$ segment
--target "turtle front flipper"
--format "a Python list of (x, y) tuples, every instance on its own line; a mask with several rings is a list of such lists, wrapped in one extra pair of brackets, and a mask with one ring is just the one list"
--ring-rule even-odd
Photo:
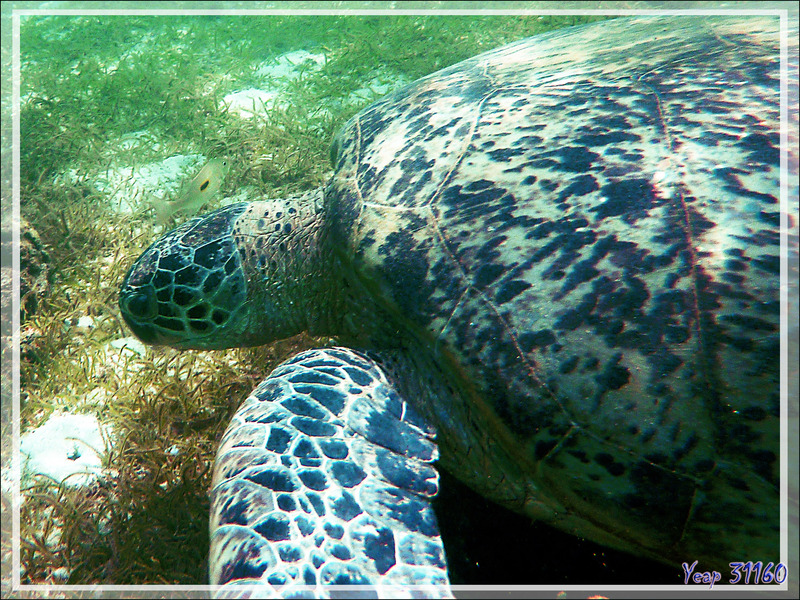
[[(235, 415), (222, 440), (216, 461), (211, 497), (210, 579), (212, 584), (265, 586), (256, 595), (294, 596), (303, 588), (317, 598), (335, 595), (329, 585), (373, 585), (378, 597), (451, 597), (444, 551), (431, 501), (438, 491), (438, 475), (431, 463), (439, 456), (432, 431), (400, 396), (375, 363), (365, 356), (345, 348), (307, 351), (282, 364), (254, 390)], [(411, 590), (408, 586), (438, 586)]]

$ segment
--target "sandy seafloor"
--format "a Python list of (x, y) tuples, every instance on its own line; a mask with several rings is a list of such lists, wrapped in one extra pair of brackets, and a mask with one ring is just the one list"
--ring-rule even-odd
[[(342, 41), (341, 35), (325, 39), (287, 34), (260, 54), (247, 51), (248, 61), (228, 61), (238, 50), (230, 41), (230, 29), (240, 25), (224, 16), (207, 17), (205, 22), (175, 16), (172, 22), (164, 18), (150, 31), (139, 20), (129, 36), (122, 36), (115, 59), (105, 44), (94, 65), (112, 75), (123, 62), (147, 61), (158, 65), (152, 54), (162, 52), (171, 34), (172, 53), (195, 51), (200, 28), (204, 40), (214, 40), (214, 27), (226, 30), (227, 45), (206, 48), (197, 58), (208, 63), (200, 81), (179, 81), (182, 90), (174, 96), (197, 94), (197, 106), (213, 107), (245, 121), (269, 121), (270, 110), (287, 110), (310, 100), (320, 103), (309, 111), (319, 128), (306, 127), (305, 134), (329, 135), (331, 122), (414, 79), (395, 62), (378, 62), (345, 86), (330, 85), (329, 95), (321, 91), (330, 64), (347, 51), (333, 45)], [(599, 546), (541, 525), (485, 501), (445, 473), (436, 507), (453, 581), (458, 584), (644, 584), (682, 584), (681, 570)], [(133, 228), (119, 233), (136, 239), (141, 250), (163, 230), (140, 221), (150, 219), (147, 204), (176, 192), (183, 180), (214, 154), (206, 138), (225, 138), (219, 131), (173, 131), (160, 120), (180, 117), (187, 104), (178, 101), (174, 117), (166, 107), (159, 114), (157, 127), (148, 127), (145, 119), (135, 118), (130, 130), (109, 127), (104, 137), (102, 127), (92, 124), (98, 138), (77, 140), (95, 149), (83, 155), (85, 162), (59, 162), (45, 175), (52, 187), (81, 185), (104, 203), (101, 208), (114, 218), (127, 214)], [(30, 473), (44, 473), (58, 481), (66, 479), (71, 486), (96, 485), (97, 477), (114, 477), (114, 465), (102, 465), (102, 447), (122, 436), (104, 419), (103, 408), (116, 399), (104, 386), (83, 385), (78, 392), (42, 399), (50, 408), (23, 411), (22, 438), (23, 491), (31, 484)], [(102, 336), (91, 331), (112, 331), (111, 316), (103, 311), (72, 313), (63, 326), (65, 335), (84, 336), (102, 346), (103, 366), (92, 365), (89, 374), (111, 369), (132, 387), (140, 370), (128, 368), (133, 361), (169, 360), (162, 355), (153, 356), (123, 328)], [(264, 189), (245, 179), (243, 158), (211, 206), (262, 197)], [(60, 52), (59, 41), (74, 36), (65, 27), (101, 29), (99, 17), (73, 16), (71, 21), (38, 15), (44, 24), (52, 18), (51, 52)], [(23, 81), (20, 103), (23, 112), (29, 103), (58, 102), (25, 85), (26, 68), (40, 75), (47, 67), (38, 59), (26, 64), (23, 26)], [(47, 577), (30, 575), (23, 564), (23, 583), (74, 583), (68, 570), (56, 565)], [(277, 183), (263, 182), (269, 191), (292, 192), (303, 186), (301, 174)], [(6, 502), (13, 486), (4, 453), (3, 490), (4, 524), (11, 506)], [(85, 57), (76, 57), (72, 73), (52, 72), (55, 79), (78, 75)], [(423, 27), (418, 29), (418, 53), (430, 52)], [(165, 440), (163, 454), (181, 452), (179, 438), (172, 444)], [(111, 269), (108, 256), (97, 257), (100, 276)], [(252, 164), (265, 164), (280, 155), (261, 154)], [(512, 27), (511, 40), (526, 36), (525, 27)], [(374, 27), (374, 23), (353, 17), (352, 27)], [(3, 552), (5, 590), (9, 555), (5, 540)], [(58, 9), (73, 3), (42, 3), (43, 8)], [(468, 27), (464, 32), (464, 45), (475, 44)], [(51, 290), (65, 290), (56, 273)], [(106, 304), (116, 307), (106, 296), (112, 285), (101, 287)], [(4, 386), (3, 420), (7, 423), (8, 411)], [(98, 45), (86, 39), (86, 53), (91, 53)], [(493, 48), (491, 40), (481, 39), (481, 49)], [(92, 293), (76, 284), (72, 293)], [(119, 115), (108, 114), (109, 123), (119, 123)], [(323, 178), (326, 166), (321, 166), (316, 178)], [(4, 157), (4, 203), (7, 189)], [(127, 268), (135, 256), (123, 257)], [(206, 581), (178, 581), (184, 585)], [(403, 25), (404, 36), (413, 26)], [(206, 458), (213, 461), (213, 448)], [(117, 24), (108, 32), (119, 32)], [(82, 251), (93, 252), (89, 244)]]

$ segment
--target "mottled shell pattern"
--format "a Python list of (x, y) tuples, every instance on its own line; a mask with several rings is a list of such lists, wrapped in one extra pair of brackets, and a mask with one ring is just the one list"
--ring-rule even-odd
[[(470, 59), (421, 80), (364, 110), (336, 138), (336, 174), (327, 195), (339, 237), (347, 243), (357, 271), (375, 287), (402, 321), (419, 332), (439, 364), (450, 364), (473, 408), (467, 417), (445, 401), (427, 411), (437, 428), (443, 466), (453, 468), (488, 496), (581, 535), (676, 562), (695, 556), (718, 565), (737, 558), (742, 547), (775, 559), (778, 535), (779, 311), (779, 19), (689, 17), (619, 19), (528, 39)], [(481, 449), (463, 432), (464, 418), (474, 419), (487, 440)]]

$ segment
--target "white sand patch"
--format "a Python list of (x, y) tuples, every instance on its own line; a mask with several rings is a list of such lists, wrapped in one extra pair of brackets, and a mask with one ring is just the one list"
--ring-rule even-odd
[(320, 70), (326, 63), (326, 58), (324, 54), (316, 54), (303, 50), (297, 50), (282, 54), (271, 60), (264, 62), (261, 66), (257, 68), (255, 74), (260, 77), (268, 79), (282, 79), (288, 81), (296, 79), (305, 73)]
[(242, 118), (248, 119), (265, 116), (274, 105), (280, 93), (273, 91), (266, 91), (253, 88), (250, 88), (228, 94), (222, 99), (221, 104), (227, 107), (228, 112), (235, 114)]
[(101, 426), (95, 415), (54, 413), (42, 426), (21, 436), (20, 440), (23, 480), (35, 474), (44, 474), (59, 482), (63, 482), (70, 486), (81, 486), (86, 485), (97, 479), (102, 470), (102, 461), (101, 456), (105, 450), (104, 433), (107, 438), (112, 430), (107, 426)]
[(122, 135), (118, 143), (118, 150), (133, 150), (145, 147), (153, 151), (158, 151), (161, 146), (157, 137), (150, 132), (145, 130), (130, 132)]
[(135, 337), (131, 336), (114, 340), (108, 343), (104, 348), (104, 352), (105, 356), (102, 360), (103, 367), (113, 369), (117, 371), (123, 371), (134, 373), (141, 371), (144, 366), (143, 362), (137, 359), (147, 356), (148, 352), (146, 346)]
[(110, 341), (109, 346), (118, 350), (121, 352), (127, 352), (141, 356), (145, 356), (147, 351), (145, 346), (141, 341), (134, 337), (132, 336)]
[[(191, 171), (207, 160), (201, 154), (188, 154), (169, 157), (163, 160), (134, 167), (110, 167), (96, 175), (87, 177), (84, 181), (106, 196), (112, 209), (125, 214), (131, 214), (148, 208), (155, 202), (168, 200), (170, 196), (176, 194), (182, 183)], [(71, 169), (59, 177), (70, 183), (76, 183), (80, 178), (78, 171)], [(135, 145), (140, 138), (148, 139), (142, 131), (130, 135), (129, 142)]]
[(304, 50), (298, 50), (283, 54), (260, 65), (255, 71), (255, 76), (263, 81), (262, 89), (256, 88), (249, 88), (232, 92), (225, 96), (220, 103), (221, 108), (226, 107), (229, 112), (250, 120), (255, 117), (263, 117), (279, 102), (286, 99), (284, 97), (286, 88), (290, 82), (299, 78), (304, 74), (316, 72), (326, 64), (326, 58), (324, 54), (314, 54)]
[(72, 328), (75, 328), (83, 332), (87, 332), (96, 326), (95, 319), (91, 316), (85, 315), (78, 318), (66, 319), (64, 322), (64, 330), (67, 331)]

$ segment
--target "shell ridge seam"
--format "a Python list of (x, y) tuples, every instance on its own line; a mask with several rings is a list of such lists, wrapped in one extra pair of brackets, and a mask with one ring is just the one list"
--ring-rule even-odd
[[(450, 181), (455, 171), (460, 165), (473, 138), (482, 114), (483, 107), (487, 100), (499, 93), (502, 88), (499, 88), (484, 96), (480, 101), (475, 112), (475, 117), (471, 125), (468, 135), (464, 136), (464, 141), (458, 156), (453, 162), (437, 188), (433, 193), (430, 198), (421, 204), (423, 206), (430, 206), (432, 202), (440, 196), (443, 189)], [(486, 67), (484, 67), (484, 76), (490, 79), (486, 72)]]

